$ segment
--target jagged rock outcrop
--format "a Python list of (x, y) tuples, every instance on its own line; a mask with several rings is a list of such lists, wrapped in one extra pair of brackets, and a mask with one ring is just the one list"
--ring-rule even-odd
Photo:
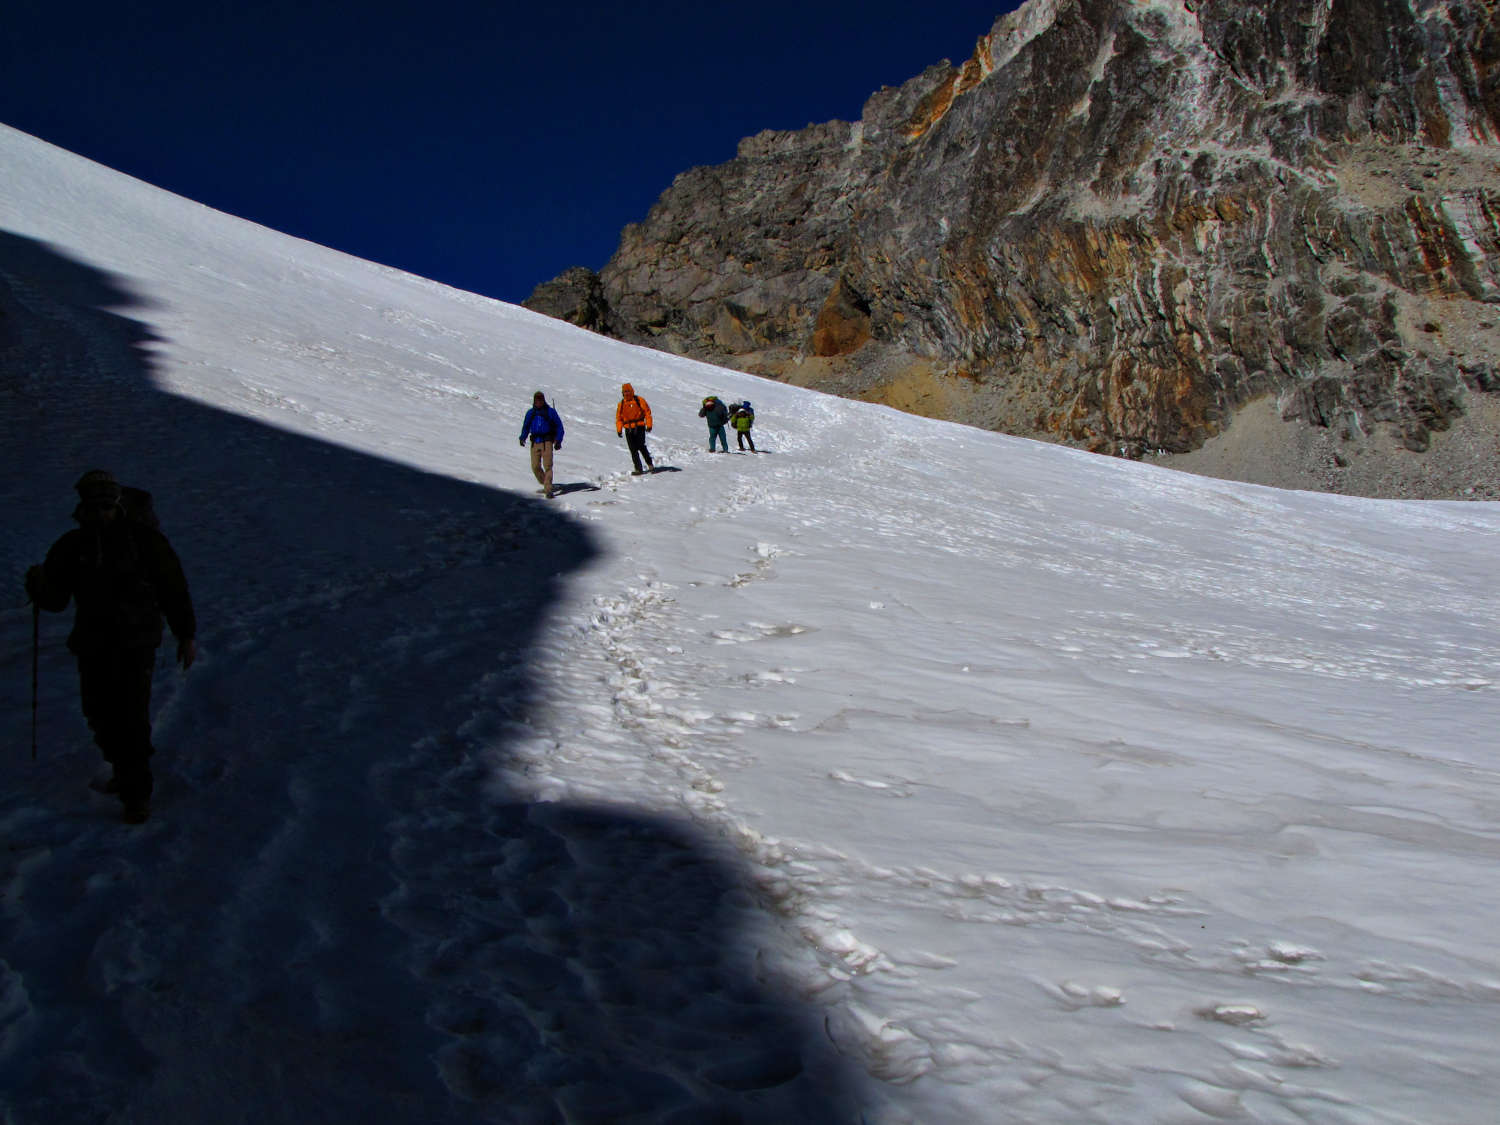
[(614, 324), (599, 275), (594, 271), (585, 267), (574, 267), (552, 280), (539, 285), (526, 300), (526, 307), (552, 317), (565, 320), (578, 326), (608, 335), (614, 335)]
[[(540, 289), (529, 305), (640, 343), (962, 421), (1126, 455), (1195, 449), (1248, 401), (1275, 394), (1283, 416), (1356, 436), (1383, 427), (1416, 451), (1462, 412), (1468, 395), (1494, 389), (1500, 333), (1500, 19), (1491, 0), (1034, 0), (997, 22), (963, 67), (938, 66), (869, 100), (860, 119), (747, 138), (732, 162), (682, 173), (596, 277), (569, 283), (587, 301), (571, 305)], [(1472, 346), (1461, 354), (1445, 342), (1442, 326), (1457, 315)]]

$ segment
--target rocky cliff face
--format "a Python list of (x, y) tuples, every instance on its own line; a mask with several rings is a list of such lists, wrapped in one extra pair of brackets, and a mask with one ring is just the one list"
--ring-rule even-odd
[(1378, 430), (1419, 451), (1463, 413), (1470, 396), (1496, 389), (1500, 334), (1500, 21), (1493, 0), (1033, 0), (997, 23), (962, 67), (941, 65), (869, 99), (860, 119), (745, 139), (734, 161), (681, 174), (598, 274), (571, 271), (527, 303), (628, 340), (956, 420), (1126, 455), (1195, 450), (1247, 403), (1274, 395), (1281, 415), (1355, 440)]

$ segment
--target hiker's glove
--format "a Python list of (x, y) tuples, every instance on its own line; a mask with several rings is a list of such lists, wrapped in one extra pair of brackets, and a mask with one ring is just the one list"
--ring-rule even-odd
[(653, 431), (651, 426), (647, 426), (645, 431), (649, 433)]
[(25, 575), (25, 589), (29, 600), (34, 603), (38, 602), (39, 594), (44, 582), (44, 571), (40, 565), (34, 565), (28, 569)]
[(523, 437), (519, 439), (519, 444), (522, 448), (525, 446), (525, 438)]
[(177, 649), (178, 662), (184, 670), (189, 669), (195, 661), (197, 654), (196, 641), (192, 638), (179, 641)]

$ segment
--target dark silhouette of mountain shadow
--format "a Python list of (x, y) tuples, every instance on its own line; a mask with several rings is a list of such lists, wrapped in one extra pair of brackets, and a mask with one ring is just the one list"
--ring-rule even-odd
[[(536, 642), (559, 643), (547, 616), (565, 580), (598, 550), (585, 528), (541, 501), (433, 475), (178, 398), (157, 387), (152, 358), (167, 342), (134, 315), (150, 308), (129, 284), (31, 239), (0, 231), (0, 411), (5, 427), (2, 494), (11, 524), (3, 562), (15, 593), (0, 616), (1, 703), (12, 717), (0, 778), (0, 1116), (19, 1123), (136, 1122), (850, 1122), (858, 1120), (854, 1078), (828, 1044), (815, 1013), (754, 971), (741, 923), (750, 916), (738, 861), (682, 823), (620, 809), (527, 803), (500, 780), (528, 718), (543, 705), (529, 655)], [(27, 761), (30, 618), (20, 593), (21, 574), (67, 526), (75, 477), (98, 465), (154, 492), (163, 527), (185, 562), (200, 617), (200, 664), (186, 677), (159, 665), (155, 817), (142, 828), (117, 824), (115, 807), (84, 784), (99, 765), (78, 711), (64, 617), (44, 621), (39, 763)]]

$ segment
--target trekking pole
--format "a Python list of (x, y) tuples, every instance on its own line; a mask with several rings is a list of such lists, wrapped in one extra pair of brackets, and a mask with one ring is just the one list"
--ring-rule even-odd
[(34, 762), (37, 756), (38, 689), (38, 672), (39, 632), (40, 606), (33, 601), (33, 640), (32, 663), (32, 734), (31, 757)]

